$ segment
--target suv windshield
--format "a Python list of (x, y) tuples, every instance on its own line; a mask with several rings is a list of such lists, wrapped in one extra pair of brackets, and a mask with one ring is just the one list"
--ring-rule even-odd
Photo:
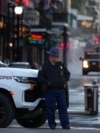
[(100, 59), (100, 53), (96, 52), (86, 52), (85, 54), (85, 58), (90, 59)]
[(18, 68), (31, 68), (30, 64), (25, 62), (26, 63), (22, 62), (12, 62), (9, 66), (9, 67)]

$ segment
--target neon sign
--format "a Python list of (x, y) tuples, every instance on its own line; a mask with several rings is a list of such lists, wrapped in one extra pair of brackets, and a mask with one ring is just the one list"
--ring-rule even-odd
[(19, 1), (21, 0), (15, 0), (15, 2), (20, 3), (18, 2), (28, 3), (29, 0), (25, 0)]
[(41, 46), (44, 45), (45, 41), (45, 39), (43, 35), (39, 34), (31, 34), (28, 38), (29, 45), (30, 44), (37, 45)]
[(16, 3), (24, 2), (22, 3), (27, 7), (32, 7), (33, 5), (31, 1), (29, 0), (15, 0)]

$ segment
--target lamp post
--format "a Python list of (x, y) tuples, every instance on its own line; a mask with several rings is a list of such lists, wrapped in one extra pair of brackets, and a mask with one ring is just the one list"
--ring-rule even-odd
[(17, 46), (16, 50), (17, 58), (17, 62), (19, 59), (19, 35), (20, 21), (20, 17), (23, 12), (23, 7), (21, 6), (16, 6), (14, 10), (16, 15), (17, 15)]
[(10, 51), (10, 61), (12, 61), (12, 53), (13, 43), (11, 42), (9, 43)]

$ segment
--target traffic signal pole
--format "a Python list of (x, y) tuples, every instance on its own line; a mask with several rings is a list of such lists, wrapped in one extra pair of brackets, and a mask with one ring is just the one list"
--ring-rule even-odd
[(63, 45), (64, 43), (63, 52), (63, 62), (66, 67), (67, 65), (67, 49), (68, 35), (68, 28), (69, 20), (68, 21), (69, 17), (68, 18), (69, 14), (69, 0), (64, 0), (64, 6), (65, 4), (64, 9), (64, 11), (66, 15), (65, 16), (65, 23), (68, 23), (67, 25), (65, 24), (64, 23), (63, 30)]
[(68, 37), (67, 32), (68, 28), (64, 25), (63, 30), (63, 41), (64, 45), (63, 50), (63, 62), (66, 67), (67, 65), (67, 47)]

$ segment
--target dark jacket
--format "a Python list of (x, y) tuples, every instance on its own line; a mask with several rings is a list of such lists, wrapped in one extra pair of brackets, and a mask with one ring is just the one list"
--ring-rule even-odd
[(67, 69), (61, 62), (57, 62), (56, 65), (52, 65), (50, 62), (50, 61), (46, 62), (41, 68), (41, 69), (38, 74), (38, 81), (46, 87), (49, 88), (53, 88), (51, 89), (55, 88), (53, 89), (58, 88), (64, 88), (65, 83), (69, 80), (70, 76), (70, 73)]

